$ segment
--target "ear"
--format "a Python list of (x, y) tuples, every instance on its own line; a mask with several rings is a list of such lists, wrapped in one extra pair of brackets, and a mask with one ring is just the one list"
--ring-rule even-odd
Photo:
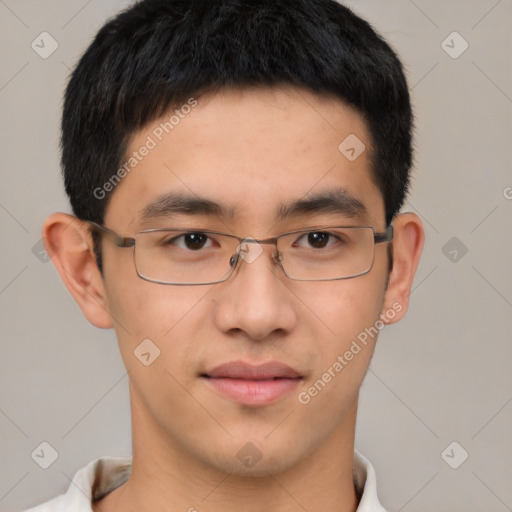
[(109, 328), (113, 326), (112, 319), (108, 311), (103, 280), (97, 266), (93, 250), (92, 237), (86, 223), (75, 217), (64, 213), (55, 213), (47, 218), (42, 229), (42, 239), (46, 252), (51, 258), (63, 282), (75, 300), (90, 323), (101, 328)]
[[(424, 243), (424, 231), (421, 220), (416, 214), (408, 212), (396, 216), (393, 221), (394, 234), (393, 239), (393, 266), (389, 276), (388, 286), (386, 290), (380, 318), (386, 324), (391, 324), (397, 322), (404, 317), (408, 307), (411, 290), (414, 278), (419, 262)], [(389, 311), (394, 311), (396, 315), (389, 315)]]

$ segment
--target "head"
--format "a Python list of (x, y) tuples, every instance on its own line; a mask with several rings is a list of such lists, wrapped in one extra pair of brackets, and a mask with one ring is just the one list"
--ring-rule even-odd
[[(106, 23), (74, 69), (66, 91), (62, 121), (62, 163), (65, 186), (76, 220), (59, 213), (49, 218), (43, 229), (45, 244), (64, 281), (89, 321), (100, 328), (114, 328), (129, 375), (135, 437), (142, 427), (202, 463), (228, 471), (259, 473), (284, 470), (313, 454), (340, 430), (353, 428), (358, 391), (369, 364), (381, 326), (403, 318), (424, 239), (420, 221), (414, 214), (399, 214), (408, 191), (412, 158), (412, 115), (406, 80), (397, 56), (369, 25), (334, 0), (218, 0), (143, 0)], [(126, 238), (148, 228), (190, 227), (264, 239), (307, 227), (342, 225), (370, 226), (380, 234), (393, 222), (394, 241), (375, 245), (372, 269), (363, 275), (344, 280), (296, 281), (288, 279), (267, 245), (253, 262), (241, 261), (227, 282), (195, 286), (165, 285), (140, 279), (135, 268), (132, 248), (120, 248), (84, 220), (104, 225)], [(286, 362), (301, 375), (292, 392), (267, 405), (241, 404), (211, 388), (205, 376), (216, 366), (233, 360), (256, 364), (272, 361)], [(236, 454), (250, 442), (264, 455), (255, 467), (243, 466)], [(144, 339), (161, 354), (147, 367), (134, 354)], [(181, 209), (170, 216), (162, 215), (160, 198), (168, 192), (181, 199)], [(292, 412), (289, 420), (269, 435), (285, 415)], [(153, 215), (143, 217), (151, 202)]]

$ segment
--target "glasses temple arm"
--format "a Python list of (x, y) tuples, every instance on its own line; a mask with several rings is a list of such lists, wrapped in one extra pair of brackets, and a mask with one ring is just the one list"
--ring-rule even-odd
[(393, 232), (394, 232), (392, 223), (391, 225), (390, 223), (388, 227), (387, 227), (385, 232), (381, 233), (374, 233), (374, 235), (375, 243), (379, 243), (391, 241), (393, 238)]
[(127, 247), (131, 247), (135, 245), (135, 239), (130, 237), (122, 237), (113, 231), (108, 228), (97, 223), (92, 221), (86, 221), (91, 227), (91, 228), (97, 232), (102, 232), (111, 236), (112, 236), (117, 246), (123, 248)]

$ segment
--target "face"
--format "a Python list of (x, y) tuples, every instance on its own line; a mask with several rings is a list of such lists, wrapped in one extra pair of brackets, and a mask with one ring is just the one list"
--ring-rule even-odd
[[(356, 278), (332, 281), (295, 281), (288, 278), (272, 257), (274, 246), (262, 245), (263, 252), (252, 262), (242, 260), (232, 276), (221, 284), (194, 286), (168, 286), (145, 281), (136, 275), (132, 249), (118, 249), (107, 236), (103, 238), (104, 292), (125, 364), (130, 376), (134, 437), (148, 436), (206, 466), (242, 474), (258, 474), (290, 468), (332, 440), (353, 421), (358, 392), (373, 353), (376, 337), (368, 336), (365, 345), (357, 337), (379, 320), (383, 305), (388, 264), (386, 243), (376, 245), (372, 271)], [(370, 176), (370, 137), (361, 116), (338, 100), (293, 88), (253, 88), (244, 90), (227, 90), (202, 98), (168, 133), (157, 128), (171, 116), (166, 116), (134, 135), (126, 156), (146, 145), (149, 135), (156, 144), (115, 188), (107, 208), (105, 225), (125, 237), (148, 228), (194, 227), (261, 239), (313, 226), (369, 225), (378, 233), (386, 230), (383, 198)], [(139, 212), (168, 191), (205, 199), (222, 206), (226, 213), (178, 212), (141, 221)], [(342, 189), (366, 206), (366, 215), (322, 208), (278, 218), (278, 207)], [(244, 383), (235, 378), (212, 378), (217, 367), (234, 362), (231, 372), (250, 372), (250, 367), (271, 363), (267, 370), (280, 373), (280, 380)], [(352, 133), (367, 147), (356, 160), (347, 158), (337, 147)], [(143, 365), (133, 352), (148, 338), (161, 353), (149, 366)], [(248, 455), (260, 459), (256, 464), (240, 462)], [(274, 363), (284, 364), (296, 373), (290, 374)]]

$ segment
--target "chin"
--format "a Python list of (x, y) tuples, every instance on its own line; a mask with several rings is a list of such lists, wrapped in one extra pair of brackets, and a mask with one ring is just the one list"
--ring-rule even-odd
[(299, 453), (296, 447), (287, 446), (281, 447), (269, 445), (262, 447), (263, 443), (256, 444), (249, 441), (240, 443), (235, 442), (232, 444), (237, 446), (232, 450), (223, 449), (214, 454), (208, 454), (203, 461), (217, 470), (223, 472), (242, 477), (265, 477), (282, 473), (292, 468), (302, 459), (308, 455), (304, 450), (304, 445)]

